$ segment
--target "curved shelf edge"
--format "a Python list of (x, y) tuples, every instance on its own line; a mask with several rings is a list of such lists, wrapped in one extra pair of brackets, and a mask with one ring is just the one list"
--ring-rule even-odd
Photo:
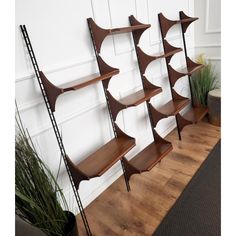
[(39, 74), (44, 88), (49, 102), (50, 107), (53, 112), (55, 112), (55, 105), (57, 98), (60, 94), (64, 93), (64, 90), (56, 86), (49, 81), (42, 71), (39, 71)]
[(187, 65), (188, 75), (192, 75), (194, 73), (198, 71), (204, 67), (204, 65), (196, 63), (193, 61), (188, 57), (187, 58)]
[(88, 180), (92, 178), (99, 177), (101, 176), (117, 162), (123, 158), (125, 154), (127, 154), (135, 145), (135, 139), (127, 135), (122, 131), (121, 131), (117, 125), (116, 125), (119, 135), (105, 144), (78, 164), (76, 166), (68, 157), (67, 159), (68, 165), (77, 190), (78, 190), (80, 182), (84, 180)]
[(172, 144), (168, 142), (164, 143), (159, 143), (154, 141), (146, 147), (129, 161), (125, 158), (123, 158), (124, 162), (125, 171), (128, 181), (129, 181), (132, 175), (135, 174), (140, 174), (140, 173), (149, 171), (165, 157), (169, 152), (173, 150)]
[(111, 77), (119, 73), (119, 69), (109, 67), (107, 71), (103, 70), (101, 74), (97, 73), (88, 76), (63, 84), (59, 86), (55, 86), (52, 82), (49, 81), (42, 71), (39, 71), (39, 74), (49, 102), (51, 110), (55, 113), (55, 109), (56, 101), (59, 95), (66, 92), (71, 91), (77, 90), (85, 87), (100, 81), (103, 81), (108, 80), (105, 82), (103, 82), (108, 84)]
[(174, 116), (176, 115), (184, 108), (188, 105), (190, 104), (190, 99), (186, 98), (182, 98), (184, 99), (172, 100), (170, 100), (170, 101), (164, 104), (164, 105), (157, 109), (157, 108), (152, 107), (152, 111), (151, 111), (153, 119), (156, 125), (158, 121), (164, 118), (166, 118), (170, 116)]
[(127, 107), (137, 106), (144, 102), (149, 100), (154, 96), (161, 92), (162, 90), (161, 88), (156, 86), (152, 84), (148, 81), (146, 80), (145, 84), (146, 88), (140, 90), (123, 98), (119, 100), (113, 97), (109, 91), (107, 91), (107, 94), (111, 110), (111, 111), (115, 121), (119, 112), (124, 109), (129, 108)]
[(92, 32), (92, 36), (94, 40), (96, 48), (99, 54), (100, 52), (102, 43), (104, 40), (106, 36), (111, 35), (124, 33), (135, 32), (142, 32), (144, 31), (152, 25), (148, 24), (143, 24), (141, 23), (137, 24), (138, 21), (136, 21), (135, 25), (133, 25), (125, 27), (116, 28), (108, 29), (104, 29), (100, 27), (96, 24), (92, 18), (89, 18), (87, 19), (89, 27)]
[(174, 47), (173, 45), (169, 44), (169, 43), (165, 38), (163, 41), (163, 45), (165, 53), (165, 55), (164, 55), (167, 60), (167, 63), (169, 63), (173, 55), (175, 55), (177, 53), (182, 51), (182, 48)]
[[(133, 33), (133, 37), (136, 45), (140, 44), (139, 43), (139, 41), (142, 35), (145, 30), (151, 27), (151, 25), (149, 24), (145, 24), (138, 21), (134, 16), (135, 15), (130, 15), (132, 16), (129, 16), (130, 25), (134, 27), (140, 26), (140, 29), (137, 30), (132, 32)], [(141, 27), (142, 25), (142, 29)]]
[(164, 119), (168, 117), (167, 115), (162, 112), (161, 112), (156, 109), (155, 109), (153, 105), (149, 103), (149, 107), (151, 115), (152, 121), (153, 121), (153, 125), (156, 126), (158, 122), (162, 119)]
[(181, 72), (177, 71), (174, 69), (173, 68), (169, 63), (167, 66), (168, 67), (169, 75), (171, 86), (172, 87), (174, 87), (176, 82), (181, 78), (189, 74), (183, 71)]
[(90, 178), (90, 177), (81, 171), (71, 160), (67, 155), (66, 157), (67, 164), (69, 168), (69, 170), (70, 172), (74, 183), (77, 190), (79, 189), (80, 182), (84, 180), (89, 180)]
[(149, 55), (144, 52), (138, 45), (137, 48), (137, 52), (140, 68), (142, 76), (144, 74), (145, 74), (146, 69), (151, 62), (159, 58), (163, 58), (165, 56), (161, 55)]
[(190, 24), (195, 21), (199, 19), (198, 17), (190, 17), (186, 15), (183, 11), (180, 11), (179, 13), (181, 21), (180, 19), (180, 22), (182, 25), (183, 32), (185, 33)]
[(96, 24), (92, 18), (87, 18), (88, 25), (91, 32), (92, 32), (91, 35), (93, 37), (93, 41), (95, 45), (96, 50), (97, 50), (99, 54), (100, 52), (101, 46), (103, 41), (108, 34), (109, 36), (110, 31), (108, 29), (104, 29), (100, 27)]
[(173, 100), (177, 100), (175, 101), (180, 100), (189, 99), (186, 97), (184, 97), (176, 92), (174, 88), (172, 88), (172, 90)]
[(159, 13), (158, 16), (159, 21), (160, 25), (161, 32), (164, 39), (166, 37), (167, 33), (171, 27), (178, 23), (178, 21), (176, 20), (170, 20), (163, 15), (163, 13)]
[(180, 128), (180, 130), (181, 132), (183, 128), (188, 125), (195, 124), (205, 117), (208, 112), (208, 108), (204, 107), (192, 107), (191, 109), (184, 114), (182, 115), (178, 114), (177, 117)]

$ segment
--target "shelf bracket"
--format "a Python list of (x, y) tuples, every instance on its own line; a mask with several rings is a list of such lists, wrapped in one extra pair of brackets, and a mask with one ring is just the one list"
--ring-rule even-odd
[[(151, 27), (151, 25), (147, 25), (146, 24), (146, 28), (142, 29), (136, 30), (132, 32), (134, 41), (136, 45), (138, 45), (141, 37), (144, 31), (149, 28)], [(145, 25), (145, 24), (142, 23), (137, 20), (134, 16), (135, 15), (131, 15), (130, 17), (129, 15), (129, 19), (131, 26), (140, 25)]]

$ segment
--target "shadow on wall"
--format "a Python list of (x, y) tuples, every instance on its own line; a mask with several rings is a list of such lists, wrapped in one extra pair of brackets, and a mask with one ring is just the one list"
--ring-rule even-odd
[(20, 219), (17, 215), (15, 218), (15, 236), (47, 236), (44, 233), (37, 228), (36, 228)]

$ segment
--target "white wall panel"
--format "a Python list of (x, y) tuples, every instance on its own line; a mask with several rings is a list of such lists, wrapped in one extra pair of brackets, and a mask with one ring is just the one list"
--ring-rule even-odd
[(209, 59), (214, 66), (220, 78), (221, 66), (221, 0), (196, 0), (195, 3), (195, 15), (199, 17), (199, 20), (195, 24), (195, 41), (196, 55), (204, 53), (207, 59)]
[[(56, 175), (58, 167), (60, 155), (47, 112), (27, 54), (19, 28), (19, 24), (26, 24), (40, 68), (52, 82), (58, 85), (98, 71), (86, 19), (91, 16), (100, 27), (107, 28), (125, 26), (129, 25), (128, 15), (134, 14), (140, 22), (152, 24), (151, 29), (146, 30), (141, 39), (140, 44), (147, 53), (163, 52), (160, 36), (157, 14), (162, 11), (166, 16), (174, 19), (178, 18), (178, 11), (182, 10), (193, 16), (193, 0), (162, 1), (150, 0), (89, 0), (85, 1), (79, 0), (66, 1), (62, 0), (41, 1), (31, 0), (16, 1), (16, 97), (23, 121), (40, 150), (42, 156)], [(55, 114), (62, 134), (66, 149), (72, 160), (79, 162), (113, 137), (112, 131), (101, 84), (100, 82), (77, 91), (61, 95), (57, 101)], [(114, 96), (120, 98), (140, 88), (141, 84), (131, 34), (124, 34), (105, 38), (101, 53), (106, 62), (112, 66), (120, 69), (120, 74), (113, 77), (110, 84), (109, 89)], [(118, 123), (128, 134), (135, 137), (137, 141), (137, 146), (126, 157), (131, 158), (152, 140), (151, 132), (145, 104), (141, 104), (140, 106), (123, 111), (118, 115)], [(80, 190), (82, 200), (86, 206), (122, 174), (121, 167), (118, 163), (100, 178), (96, 178), (82, 183)], [(150, 64), (147, 70), (147, 78), (154, 83), (163, 88), (163, 93), (152, 99), (153, 103), (160, 106), (171, 98), (164, 60), (159, 60)], [(62, 187), (72, 208), (76, 205), (74, 201), (72, 192), (65, 171), (64, 165), (62, 163), (59, 180)], [(164, 136), (176, 126), (173, 117), (161, 122), (156, 129)], [(182, 46), (179, 27), (175, 27), (170, 34), (171, 44), (178, 46)], [(194, 44), (193, 27), (190, 28), (187, 34), (187, 43), (191, 56), (194, 52), (193, 48)], [(172, 63), (175, 68), (180, 67), (184, 62), (183, 53), (179, 53), (173, 59)], [(186, 77), (178, 85), (180, 90), (188, 96)], [(209, 22), (210, 27), (216, 26)]]

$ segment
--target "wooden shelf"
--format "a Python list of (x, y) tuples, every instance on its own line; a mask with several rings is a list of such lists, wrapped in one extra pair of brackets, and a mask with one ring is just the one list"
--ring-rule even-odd
[(100, 81), (111, 78), (113, 76), (119, 73), (119, 71), (117, 68), (116, 70), (106, 73), (102, 75), (101, 75), (98, 73), (87, 76), (71, 82), (66, 83), (62, 85), (60, 85), (60, 87), (63, 91), (64, 92), (72, 90), (75, 90), (80, 89), (87, 86), (97, 82)]
[(141, 25), (137, 25), (125, 27), (117, 28), (109, 29), (109, 35), (116, 34), (127, 33), (137, 31), (135, 30), (146, 29), (148, 28), (152, 25), (148, 24), (139, 24)]
[(173, 148), (171, 144), (167, 143), (158, 143), (154, 141), (145, 148), (133, 158), (129, 161), (130, 164), (140, 171), (140, 173), (146, 171), (150, 171), (157, 163), (161, 161), (161, 159), (165, 157)]
[(118, 69), (112, 68), (114, 69), (107, 72), (102, 74), (102, 75), (97, 73), (92, 75), (87, 76), (71, 82), (69, 82), (59, 86), (55, 86), (54, 84), (49, 81), (42, 71), (38, 71), (43, 84), (46, 93), (49, 101), (50, 106), (53, 112), (55, 111), (55, 106), (57, 98), (60, 94), (70, 91), (77, 90), (92, 84), (96, 82), (104, 80), (109, 79), (113, 76), (119, 73)]
[(119, 102), (128, 107), (131, 106), (136, 106), (148, 100), (152, 97), (162, 92), (162, 89), (159, 87), (158, 87), (154, 89), (143, 89), (136, 92), (123, 98), (119, 100)]
[(77, 165), (78, 169), (85, 173), (89, 178), (98, 177), (105, 173), (106, 171), (118, 161), (130, 150), (135, 146), (135, 139), (133, 138), (123, 136), (123, 137), (114, 138), (91, 155)]
[(170, 101), (166, 103), (166, 104), (159, 108), (157, 110), (161, 113), (167, 116), (172, 116), (177, 114), (185, 107), (190, 103), (190, 99), (186, 98), (185, 99), (173, 100)]
[(185, 120), (189, 121), (194, 124), (200, 121), (208, 112), (208, 108), (202, 107), (192, 107), (191, 109), (182, 116)]

